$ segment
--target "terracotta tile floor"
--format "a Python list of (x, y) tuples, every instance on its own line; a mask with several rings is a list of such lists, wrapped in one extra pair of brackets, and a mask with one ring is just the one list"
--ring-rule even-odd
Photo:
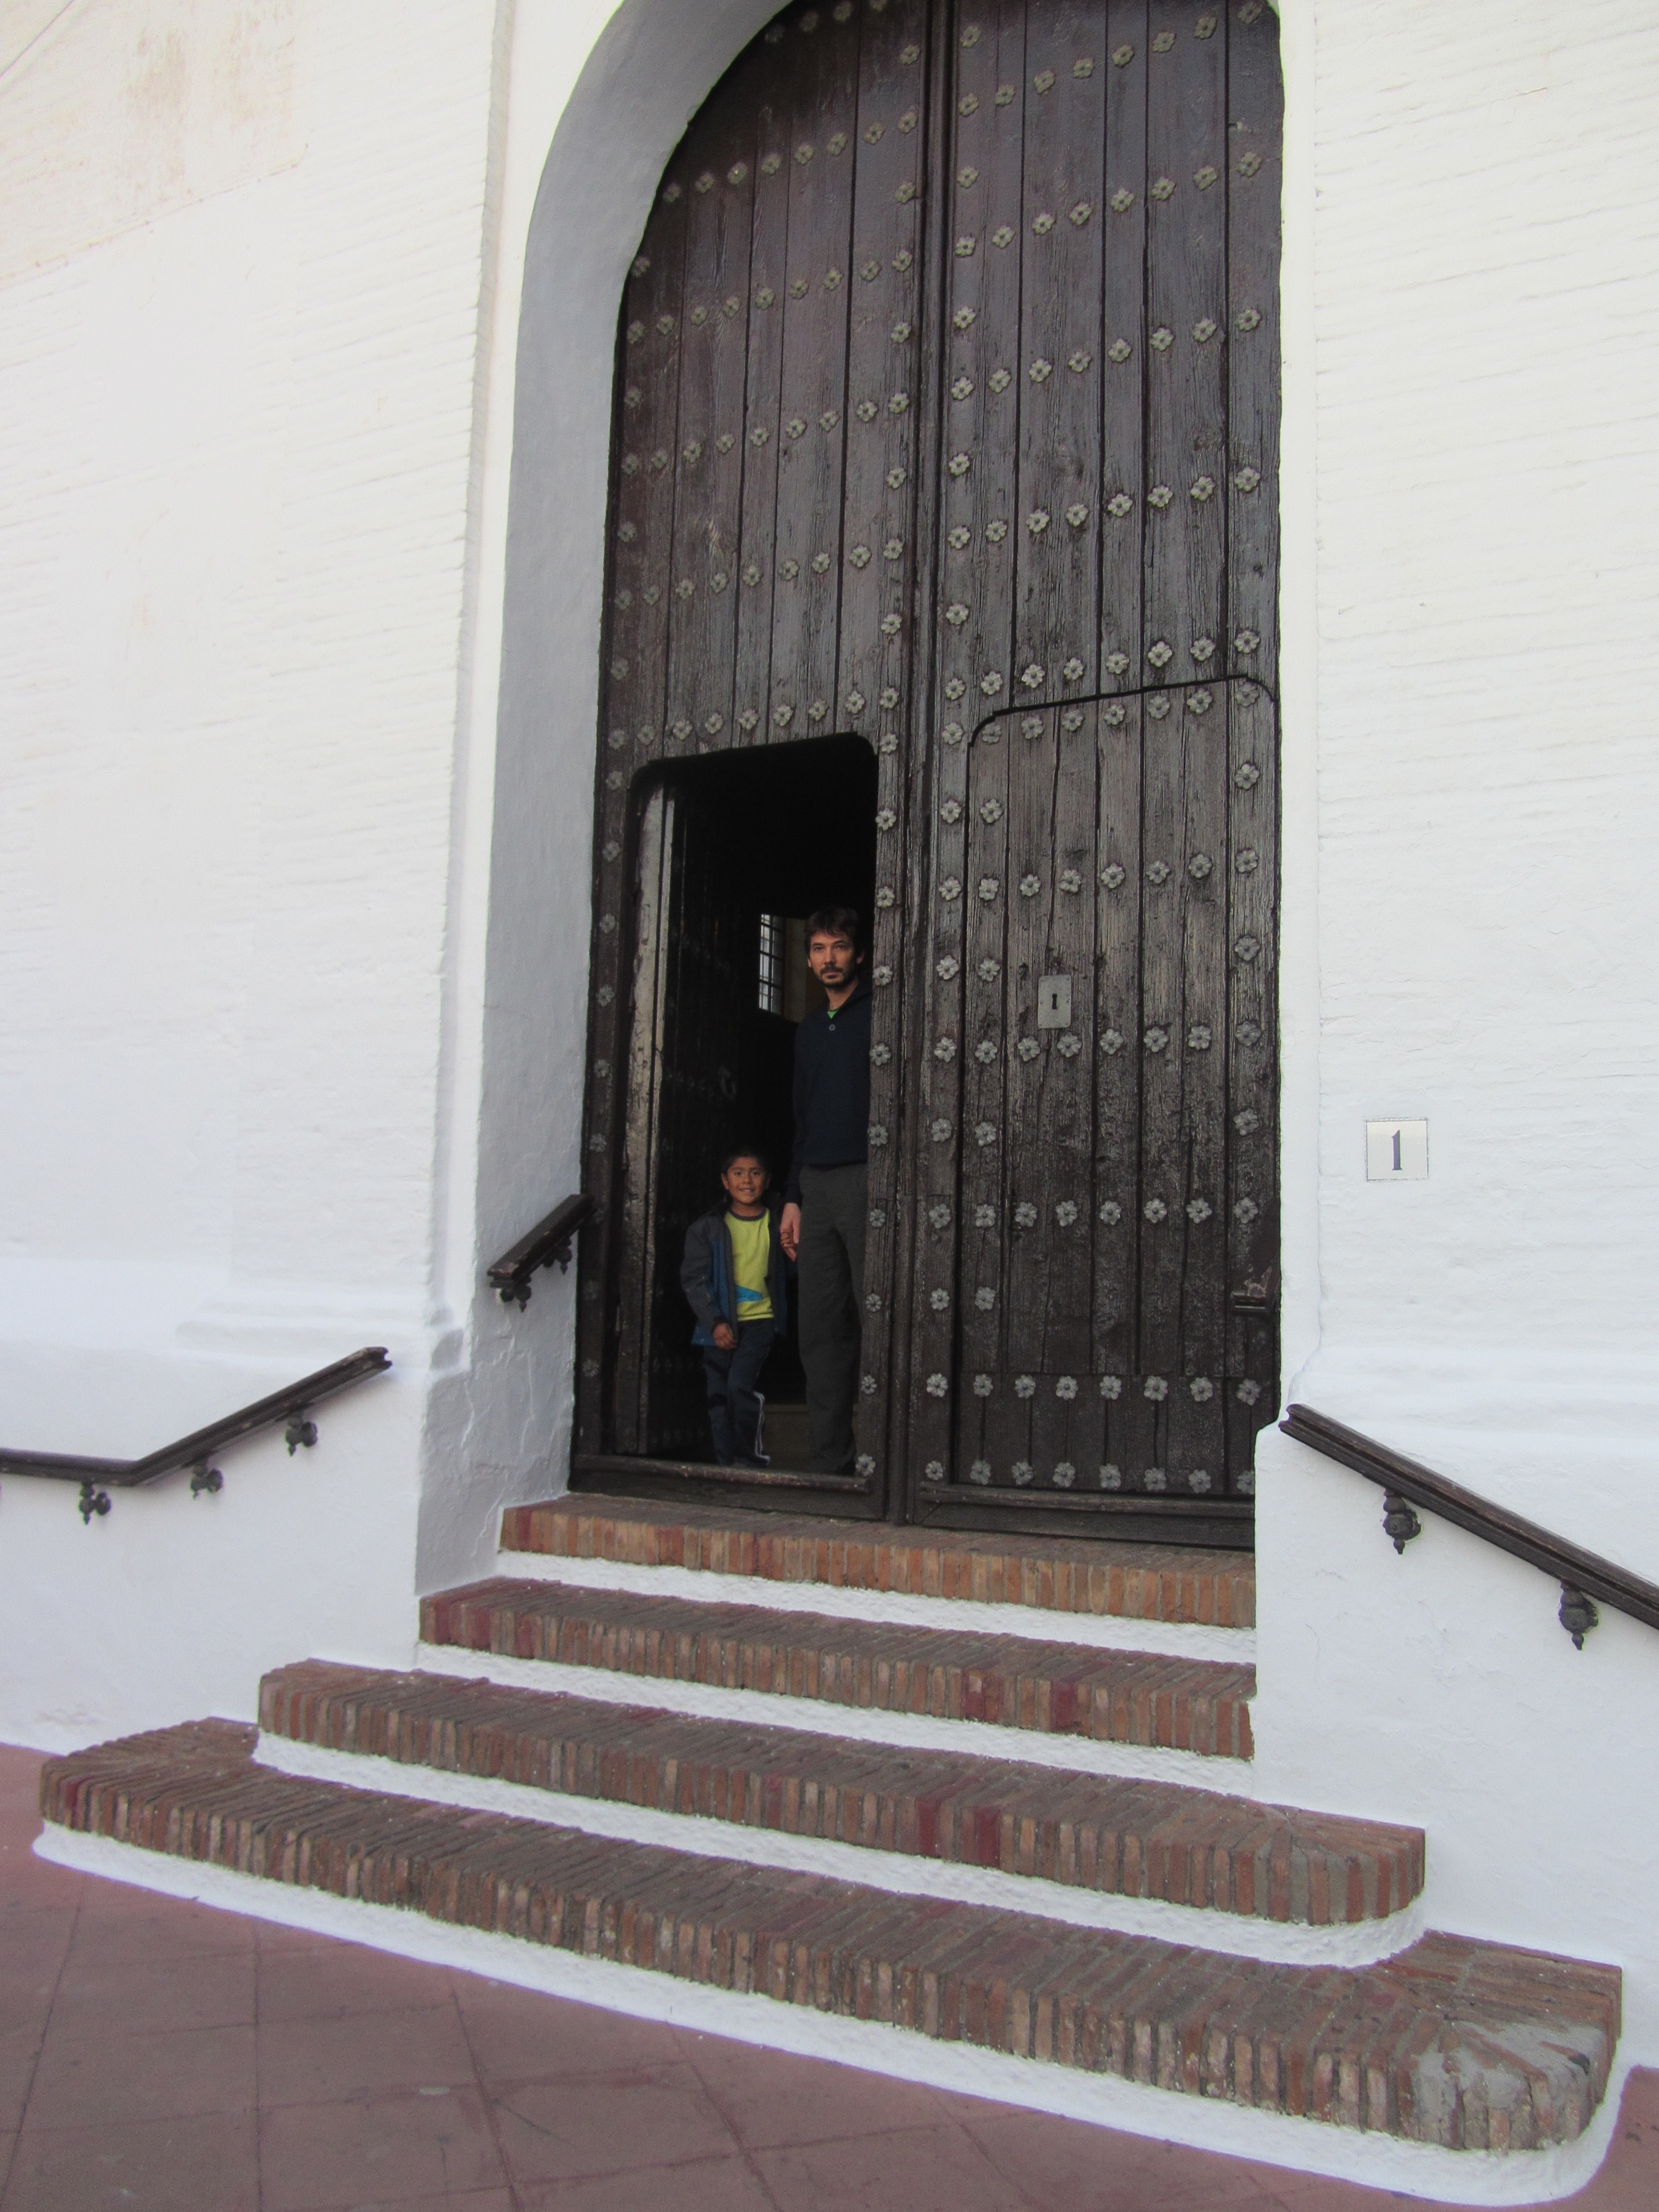
[[(0, 1747), (0, 2212), (1380, 2212), (1400, 2197), (1155, 2142), (623, 2017), (64, 1872), (33, 1858), (38, 1758)], [(1650, 2212), (1659, 2201), (1659, 2072), (1632, 2079), (1611, 2154), (1592, 2185), (1570, 2202), (1580, 2212)]]

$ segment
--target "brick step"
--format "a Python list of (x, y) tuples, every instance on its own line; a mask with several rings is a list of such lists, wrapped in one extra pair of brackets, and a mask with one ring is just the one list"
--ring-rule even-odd
[(1252, 1753), (1249, 1704), (1255, 1682), (1249, 1666), (1036, 1642), (1030, 1638), (839, 1620), (806, 1613), (497, 1578), (422, 1600), (421, 1632), (423, 1642), (663, 1680), (705, 1684), (849, 1706), (1247, 1759)]
[(1047, 1771), (1023, 1765), (667, 1714), (432, 1674), (390, 1673), (311, 1661), (270, 1672), (261, 1683), (260, 1721), (266, 1734), (325, 1749), (890, 1852), (1042, 1879), (1079, 1888), (1270, 1920), (1324, 1926), (1379, 1920), (1401, 1910), (1422, 1891), (1425, 1841), (1420, 1831), (1269, 1807), (1216, 1792), (1159, 1783)]
[(1238, 1628), (1255, 1626), (1255, 1571), (1249, 1556), (1217, 1550), (938, 1530), (585, 1496), (506, 1510), (501, 1537), (501, 1551), (684, 1568), (773, 1581), (1004, 1603), (1055, 1612)]
[(887, 1894), (822, 1877), (769, 1869), (289, 1777), (252, 1764), (252, 1730), (207, 1721), (49, 1760), (41, 1771), (41, 1808), (48, 1821), (136, 1846), (708, 1985), (1194, 2095), (1457, 2148), (1518, 2150), (1577, 2137), (1604, 2093), (1620, 2029), (1619, 1971), (1444, 1936), (1429, 1936), (1388, 1962), (1357, 1968), (1273, 1965), (975, 1905)]

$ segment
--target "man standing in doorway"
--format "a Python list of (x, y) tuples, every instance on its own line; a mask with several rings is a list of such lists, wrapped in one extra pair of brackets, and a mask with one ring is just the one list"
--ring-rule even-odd
[(807, 957), (828, 1000), (799, 1024), (794, 1048), (794, 1144), (780, 1224), (780, 1240), (787, 1256), (798, 1261), (799, 1349), (805, 1371), (811, 1463), (816, 1472), (845, 1474), (854, 1466), (853, 1413), (859, 1375), (863, 1293), (870, 1089), (871, 994), (859, 945), (860, 917), (854, 908), (836, 904), (816, 911), (807, 921)]

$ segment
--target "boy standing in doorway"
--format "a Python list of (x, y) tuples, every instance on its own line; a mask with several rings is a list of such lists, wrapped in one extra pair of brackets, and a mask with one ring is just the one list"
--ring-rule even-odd
[(714, 1461), (723, 1466), (764, 1467), (758, 1431), (763, 1402), (755, 1387), (775, 1337), (785, 1324), (784, 1254), (779, 1233), (777, 1200), (767, 1199), (770, 1168), (763, 1153), (744, 1146), (726, 1155), (720, 1173), (728, 1203), (696, 1219), (687, 1231), (681, 1276), (682, 1286), (697, 1319), (692, 1343), (702, 1348)]
[(779, 1226), (783, 1249), (799, 1270), (799, 1348), (805, 1373), (812, 1468), (820, 1473), (849, 1473), (854, 1462), (853, 1419), (860, 1363), (867, 1193), (867, 1146), (870, 1100), (871, 994), (859, 945), (860, 918), (853, 908), (837, 905), (820, 908), (807, 919), (807, 958), (827, 997), (797, 1028), (794, 1052), (794, 1145)]

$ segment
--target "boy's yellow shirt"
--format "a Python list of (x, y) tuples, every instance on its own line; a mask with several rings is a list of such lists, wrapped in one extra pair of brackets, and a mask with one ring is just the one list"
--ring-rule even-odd
[(770, 1239), (769, 1216), (765, 1210), (754, 1219), (744, 1219), (729, 1210), (724, 1218), (733, 1249), (738, 1321), (750, 1322), (775, 1317), (768, 1285)]

